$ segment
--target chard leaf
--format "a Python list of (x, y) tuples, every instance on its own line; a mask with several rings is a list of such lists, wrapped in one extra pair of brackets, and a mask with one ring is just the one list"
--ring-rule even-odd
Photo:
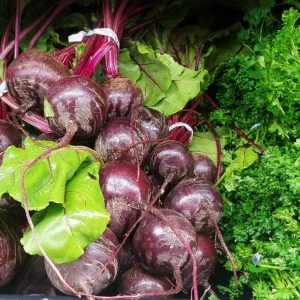
[(162, 54), (141, 43), (129, 42), (127, 50), (122, 50), (120, 57), (120, 71), (121, 75), (126, 76), (135, 81), (141, 89), (143, 93), (145, 105), (156, 109), (166, 115), (170, 115), (176, 113), (185, 107), (186, 103), (194, 98), (207, 87), (209, 80), (207, 71), (203, 69), (199, 71), (195, 71), (179, 64), (168, 54)]
[(171, 70), (161, 62), (157, 58), (154, 51), (152, 49), (138, 43), (130, 43), (128, 49), (130, 56), (130, 61), (127, 54), (123, 50), (123, 55), (120, 55), (120, 74), (128, 77), (137, 83), (141, 89), (143, 93), (144, 99), (144, 104), (147, 106), (153, 106), (165, 97), (167, 91), (171, 84)]
[[(52, 260), (56, 263), (60, 263), (69, 262), (77, 259), (83, 254), (84, 248), (99, 237), (105, 229), (109, 220), (109, 215), (105, 208), (103, 195), (100, 190), (99, 181), (99, 171), (100, 163), (94, 162), (77, 171), (67, 185), (65, 191), (65, 202), (62, 204), (51, 203), (47, 208), (35, 214), (33, 218), (36, 231), (41, 245)], [(32, 255), (42, 255), (35, 241), (31, 231), (29, 228), (25, 233), (21, 241), (26, 252)]]
[[(67, 183), (79, 169), (93, 161), (91, 154), (79, 147), (71, 146), (66, 147), (53, 151), (48, 157), (40, 160), (28, 170), (25, 176), (25, 188), (29, 210), (41, 210), (47, 207), (50, 202), (63, 204), (65, 200), (65, 191)], [(7, 193), (17, 201), (22, 202), (21, 176), (28, 163), (37, 158), (40, 154), (44, 152), (47, 147), (53, 147), (57, 143), (46, 141), (41, 142), (46, 146), (44, 147), (28, 138), (24, 141), (24, 149), (13, 146), (8, 148), (4, 155), (3, 163), (0, 169), (0, 195)]]
[(209, 78), (207, 70), (194, 71), (179, 64), (168, 54), (157, 54), (157, 58), (166, 66), (170, 69), (171, 73), (171, 77), (172, 83), (170, 87), (167, 91), (166, 95), (156, 106), (152, 107), (155, 108), (161, 112), (166, 115), (170, 115), (175, 113), (179, 111), (185, 107), (188, 102), (196, 97), (199, 93), (204, 91), (206, 88), (209, 80), (207, 79)]
[[(205, 132), (195, 131), (194, 134), (192, 142), (190, 146), (189, 147), (189, 151), (194, 152), (199, 152), (205, 154), (216, 164), (217, 162), (217, 152), (216, 143), (214, 137), (211, 132)], [(228, 129), (220, 127), (219, 128), (215, 128), (220, 138), (221, 146), (223, 149), (225, 145), (225, 141), (224, 137), (226, 133), (227, 135)]]

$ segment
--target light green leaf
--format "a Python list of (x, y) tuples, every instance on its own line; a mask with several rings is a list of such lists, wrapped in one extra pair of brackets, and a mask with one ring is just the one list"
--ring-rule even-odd
[[(29, 210), (40, 210), (46, 208), (50, 202), (60, 203), (64, 203), (65, 197), (65, 188), (66, 184), (81, 167), (92, 162), (94, 160), (91, 155), (87, 151), (83, 151), (81, 147), (67, 146), (54, 151), (47, 157), (40, 160), (29, 169), (25, 176), (25, 188)], [(53, 147), (57, 143), (43, 141), (44, 147), (38, 144), (31, 139), (27, 138), (24, 143), (24, 149), (12, 146), (8, 148), (4, 155), (3, 163), (0, 169), (0, 195), (7, 193), (17, 201), (22, 202), (21, 179), (21, 175), (28, 164), (35, 159), (49, 147)]]
[(119, 70), (120, 74), (133, 80), (133, 81), (137, 81), (141, 75), (141, 72), (139, 66), (134, 63), (130, 57), (129, 51), (126, 49), (121, 49), (120, 53), (119, 54)]
[(44, 101), (44, 116), (47, 117), (54, 117), (54, 111), (53, 111), (51, 103), (49, 102), (47, 98), (45, 98)]
[[(195, 132), (194, 133), (193, 140), (190, 146), (189, 147), (189, 151), (194, 152), (198, 152), (203, 153), (210, 157), (215, 164), (217, 163), (217, 152), (216, 143), (214, 137), (211, 132), (203, 132), (197, 131)], [(223, 149), (225, 145), (225, 141), (224, 137), (225, 135), (228, 131), (229, 130), (225, 128), (216, 128), (216, 130), (220, 138), (221, 146)]]
[[(165, 97), (167, 91), (171, 84), (171, 73), (170, 69), (158, 60), (156, 56), (154, 51), (146, 46), (139, 43), (128, 42), (128, 49), (130, 56), (130, 61), (128, 55), (124, 52), (126, 54), (120, 56), (120, 74), (128, 77), (136, 82), (142, 91), (144, 98), (144, 104), (147, 106), (153, 106)], [(139, 74), (141, 76), (136, 76)]]
[(171, 77), (172, 83), (166, 94), (165, 98), (162, 99), (160, 103), (153, 107), (161, 112), (166, 115), (170, 115), (175, 113), (183, 109), (188, 102), (196, 97), (200, 92), (205, 90), (207, 86), (208, 80), (208, 72), (205, 70), (195, 71), (191, 69), (185, 67), (177, 63), (170, 55), (166, 54), (157, 54), (157, 58), (166, 66), (170, 69), (171, 73)]
[(0, 60), (0, 80), (3, 80), (4, 76), (3, 78), (4, 72), (4, 62), (1, 58)]
[[(35, 214), (33, 218), (36, 231), (41, 245), (52, 260), (56, 263), (61, 263), (73, 261), (80, 257), (83, 253), (85, 247), (98, 238), (104, 231), (109, 221), (109, 213), (105, 210), (104, 199), (99, 187), (99, 173), (100, 163), (93, 162), (77, 172), (67, 184), (65, 194), (65, 202), (62, 204), (56, 204), (52, 203), (44, 210)], [(32, 255), (42, 255), (33, 237), (31, 230), (29, 228), (25, 233), (21, 241), (26, 252)]]

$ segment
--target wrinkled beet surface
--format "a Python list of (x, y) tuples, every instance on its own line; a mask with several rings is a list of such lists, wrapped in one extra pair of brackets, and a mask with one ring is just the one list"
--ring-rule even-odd
[(19, 55), (8, 67), (6, 73), (6, 82), (10, 94), (22, 104), (30, 106), (39, 106), (45, 97), (48, 90), (53, 83), (62, 78), (69, 76), (69, 72), (65, 66), (50, 55), (46, 53), (34, 50), (30, 50)]
[(140, 125), (143, 129), (147, 135), (152, 145), (157, 144), (156, 140), (160, 139), (167, 138), (169, 133), (167, 118), (158, 111), (153, 109), (142, 106), (137, 106), (131, 113), (130, 117), (132, 121)]
[(90, 79), (82, 76), (71, 76), (57, 81), (56, 83), (52, 85), (47, 94), (47, 99), (51, 104), (54, 115), (46, 116), (49, 122), (51, 129), (56, 133), (63, 136), (71, 126), (77, 129), (75, 137), (84, 140), (94, 137), (100, 132), (106, 120), (106, 114), (107, 104), (105, 96), (100, 86)]
[(150, 159), (150, 168), (153, 174), (159, 177), (162, 181), (166, 180), (169, 176), (173, 176), (171, 181), (174, 183), (177, 182), (182, 178), (191, 174), (192, 174), (193, 170), (194, 162), (191, 154), (182, 143), (175, 141), (164, 141), (156, 146), (151, 154)]
[(21, 147), (22, 142), (20, 132), (19, 134), (18, 130), (6, 121), (4, 120), (0, 120), (0, 153), (6, 150), (9, 146), (13, 145), (17, 147)]
[(156, 216), (151, 214), (140, 223), (133, 237), (133, 246), (144, 268), (148, 271), (163, 274), (173, 274), (176, 272), (187, 262), (189, 255), (185, 247), (172, 230), (172, 228), (176, 228), (176, 229), (190, 246), (194, 251), (196, 248), (196, 233), (191, 223), (180, 213), (167, 209), (161, 209), (159, 210), (168, 220), (168, 224)]
[(128, 78), (122, 77), (117, 77), (113, 78), (109, 78), (101, 85), (103, 89), (107, 99), (108, 105), (108, 117), (109, 119), (117, 117), (123, 117), (128, 116), (132, 109), (139, 105), (143, 103), (143, 98), (142, 93), (139, 87), (133, 81)]
[(197, 232), (209, 233), (214, 227), (209, 214), (218, 222), (222, 216), (223, 210), (223, 204), (219, 193), (216, 188), (211, 185), (208, 181), (203, 181), (196, 178), (188, 178), (190, 179), (185, 179), (178, 183), (170, 192), (167, 196), (165, 202), (164, 207), (180, 212), (194, 225)]
[(162, 293), (168, 291), (172, 289), (172, 284), (168, 278), (156, 275), (152, 275), (140, 267), (133, 267), (122, 276), (120, 281), (119, 290), (121, 294), (127, 295), (131, 295), (147, 293)]
[[(76, 261), (69, 263), (57, 264), (56, 266), (61, 273), (64, 279), (77, 291), (90, 294), (97, 294), (104, 289), (116, 279), (119, 267), (118, 258), (110, 259), (118, 245), (117, 239), (110, 229), (106, 228), (102, 236), (97, 240), (89, 245), (85, 250), (83, 255)], [(45, 260), (45, 266), (47, 274), (51, 282), (57, 289), (66, 294), (71, 294), (61, 282), (49, 264)], [(110, 262), (103, 273), (99, 273), (101, 269), (108, 260), (110, 260)]]
[(194, 175), (200, 179), (210, 181), (208, 182), (214, 183), (216, 182), (217, 174), (217, 169), (214, 163), (208, 156), (201, 153), (197, 153), (195, 151), (192, 155), (194, 160)]
[[(213, 243), (209, 238), (201, 234), (197, 234), (197, 249), (195, 252), (195, 257), (197, 262), (198, 280), (197, 278), (198, 285), (203, 285), (207, 283), (210, 277), (214, 271), (216, 266), (217, 258), (217, 252), (215, 247)], [(183, 285), (186, 289), (190, 289), (192, 286), (192, 272), (193, 268), (192, 268), (191, 259), (189, 262), (182, 270)]]
[[(111, 161), (119, 159), (136, 164), (141, 164), (144, 160), (148, 154), (149, 150), (149, 142), (142, 143), (147, 140), (146, 135), (143, 130), (138, 124), (133, 124), (129, 118), (116, 118), (107, 123), (107, 124), (103, 130), (97, 138), (95, 146), (97, 153), (101, 156), (104, 161)], [(132, 146), (137, 145), (134, 147)]]
[(151, 195), (151, 184), (147, 176), (142, 169), (139, 169), (139, 167), (124, 161), (114, 161), (104, 165), (100, 171), (100, 182), (101, 190), (105, 199), (107, 211), (111, 212), (109, 226), (119, 239), (130, 227), (135, 221), (140, 211), (127, 205), (137, 206), (140, 205), (145, 205), (149, 202)]
[(14, 223), (12, 219), (4, 212), (0, 211), (0, 287), (1, 287), (9, 283), (14, 276), (18, 273), (22, 266), (25, 260), (25, 253), (21, 244), (20, 243), (21, 233)]

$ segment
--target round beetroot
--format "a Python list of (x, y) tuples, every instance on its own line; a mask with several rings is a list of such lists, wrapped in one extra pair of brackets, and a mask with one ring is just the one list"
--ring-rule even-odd
[(44, 99), (49, 88), (53, 83), (62, 78), (69, 76), (69, 72), (65, 66), (50, 55), (46, 53), (34, 50), (30, 50), (23, 53), (16, 58), (8, 67), (6, 73), (6, 81), (9, 93), (21, 103), (22, 110), (25, 111), (32, 107), (39, 107)]
[[(208, 280), (214, 271), (217, 261), (217, 252), (215, 247), (212, 241), (208, 239), (205, 235), (199, 234), (197, 236), (197, 249), (195, 253), (195, 258), (197, 262), (197, 270), (198, 274), (197, 279), (198, 285), (204, 286), (208, 281)], [(192, 265), (190, 260), (189, 263), (185, 265), (182, 271), (183, 285), (188, 291), (192, 286)]]
[(218, 191), (207, 181), (203, 181), (196, 178), (188, 178), (190, 179), (185, 179), (180, 182), (170, 191), (165, 200), (164, 207), (180, 212), (194, 225), (197, 232), (209, 233), (214, 228), (214, 224), (211, 219), (212, 217), (217, 223), (223, 215), (223, 204)]
[(138, 124), (132, 124), (131, 120), (127, 118), (116, 118), (109, 121), (98, 137), (96, 141), (95, 147), (97, 152), (105, 162), (120, 159), (136, 164), (141, 164), (149, 153), (149, 144), (146, 135), (143, 130)]
[(21, 147), (22, 141), (21, 136), (17, 129), (14, 127), (8, 122), (4, 120), (0, 120), (0, 153), (5, 151), (9, 146), (13, 145), (17, 147)]
[[(118, 243), (117, 239), (110, 229), (107, 228), (99, 239), (89, 245), (85, 250), (83, 255), (77, 260), (70, 263), (56, 264), (57, 269), (59, 270), (63, 277), (76, 291), (89, 294), (97, 294), (104, 289), (116, 279), (119, 267), (118, 259), (116, 257), (112, 259), (113, 254), (116, 250)], [(70, 294), (70, 291), (65, 287), (49, 264), (45, 260), (45, 266), (47, 274), (51, 282), (57, 289), (66, 294)], [(110, 262), (102, 273), (99, 272), (108, 261)]]
[(12, 219), (4, 212), (0, 211), (0, 287), (1, 287), (9, 283), (14, 276), (19, 272), (25, 260), (25, 253), (22, 246), (20, 242), (21, 234), (20, 230), (16, 227)]
[(175, 211), (167, 209), (158, 209), (167, 219), (168, 223), (153, 214), (148, 215), (139, 225), (133, 237), (133, 246), (140, 260), (143, 267), (150, 272), (165, 274), (173, 274), (177, 273), (189, 259), (189, 254), (185, 246), (178, 237), (172, 230), (176, 228), (176, 230), (189, 245), (194, 252), (196, 249), (196, 233), (194, 228), (190, 222), (181, 214)]
[(134, 267), (122, 275), (119, 286), (119, 291), (124, 295), (131, 295), (151, 293), (155, 293), (159, 294), (172, 290), (172, 284), (168, 278), (166, 277), (150, 274), (140, 267)]
[(150, 201), (151, 193), (151, 184), (146, 174), (138, 166), (122, 161), (114, 161), (104, 165), (100, 171), (100, 182), (101, 190), (105, 199), (107, 209), (110, 213), (110, 219), (109, 226), (119, 239), (125, 233), (136, 220), (140, 212), (129, 205), (136, 206), (145, 205)]
[(178, 182), (182, 178), (188, 175), (192, 174), (193, 170), (194, 162), (191, 154), (182, 143), (175, 141), (164, 141), (156, 146), (151, 154), (150, 159), (150, 168), (153, 174), (163, 181), (168, 180), (173, 183)]
[(22, 143), (21, 135), (20, 134), (15, 127), (14, 127), (8, 122), (4, 120), (0, 120), (0, 165), (1, 167), (4, 152), (9, 146), (13, 145), (17, 147), (21, 147)]
[(48, 91), (47, 95), (48, 105), (51, 104), (51, 110), (46, 116), (49, 122), (51, 129), (56, 133), (60, 135), (64, 135), (69, 131), (76, 132), (75, 137), (84, 140), (94, 137), (100, 132), (106, 120), (106, 114), (107, 104), (105, 96), (100, 86), (90, 79), (82, 76), (72, 76), (58, 80), (54, 83)]
[(116, 77), (112, 78), (109, 78), (101, 85), (103, 89), (107, 99), (108, 103), (108, 118), (111, 119), (117, 117), (123, 117), (129, 115), (132, 109), (139, 105), (143, 102), (143, 98), (142, 93), (140, 89), (133, 81), (128, 78), (124, 77)]
[(193, 152), (192, 154), (194, 161), (194, 175), (200, 179), (210, 181), (208, 182), (214, 183), (216, 182), (217, 174), (217, 169), (214, 163), (207, 155), (200, 153)]
[(143, 129), (147, 135), (152, 145), (157, 144), (156, 140), (160, 139), (167, 138), (169, 134), (168, 123), (166, 117), (159, 112), (153, 109), (145, 107), (141, 105), (132, 110), (130, 117), (132, 121), (140, 125)]

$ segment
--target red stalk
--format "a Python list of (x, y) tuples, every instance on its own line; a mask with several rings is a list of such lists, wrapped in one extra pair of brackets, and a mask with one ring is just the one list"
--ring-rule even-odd
[[(21, 40), (37, 26), (47, 15), (48, 11), (44, 14), (43, 14), (36, 20), (30, 25), (21, 32), (19, 36), (19, 40)], [(14, 47), (15, 45), (15, 40), (13, 40), (1, 51), (0, 55), (0, 59), (4, 59)]]
[(14, 58), (16, 58), (18, 56), (19, 52), (20, 32), (20, 28), (21, 12), (21, 7), (20, 9), (21, 4), (20, 0), (16, 0), (16, 9), (15, 26), (15, 37), (14, 54)]

